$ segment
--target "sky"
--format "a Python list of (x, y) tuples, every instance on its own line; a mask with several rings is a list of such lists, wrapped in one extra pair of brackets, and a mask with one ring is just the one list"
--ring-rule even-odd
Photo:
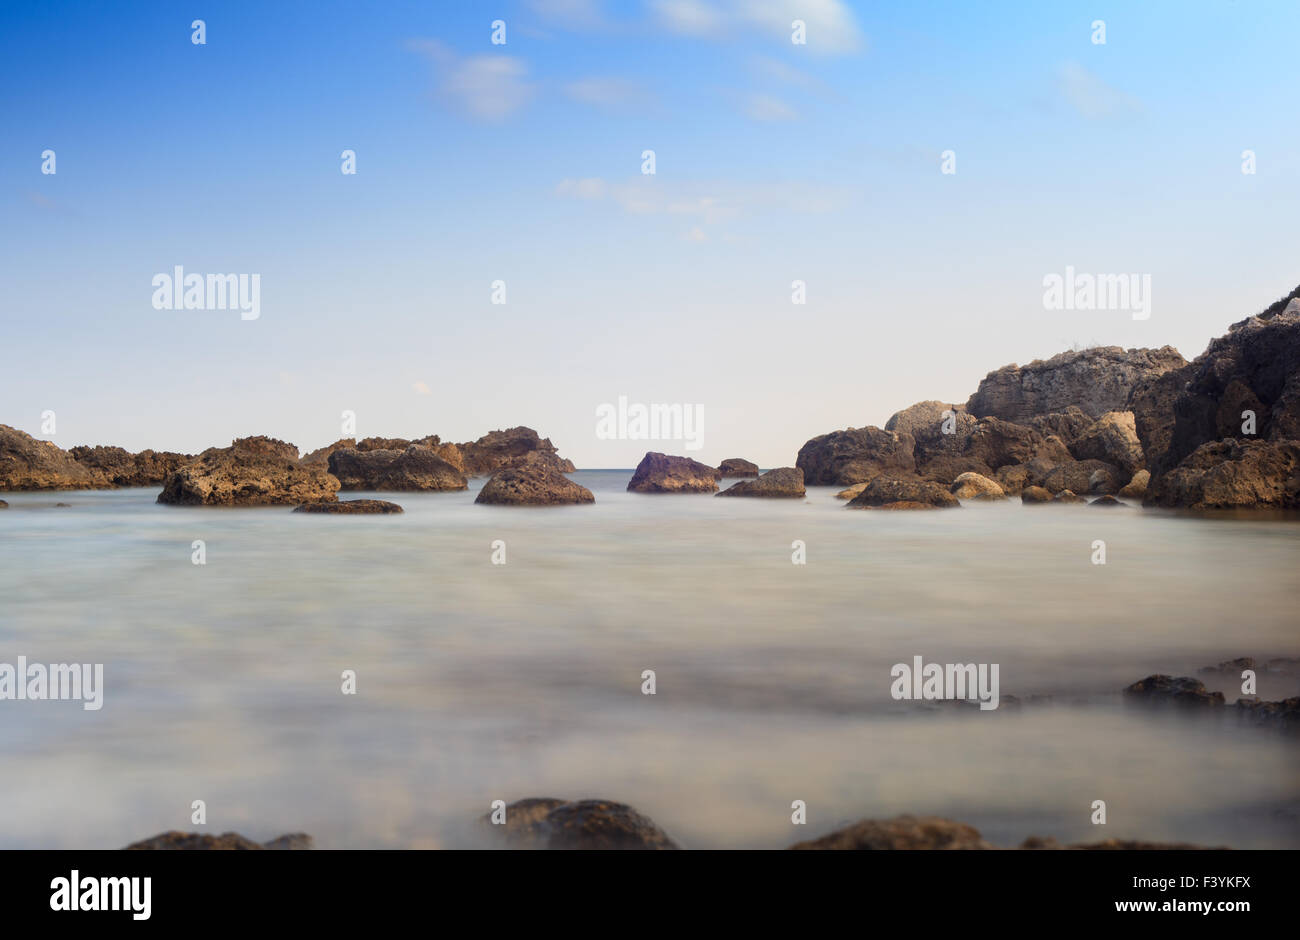
[[(987, 371), (1089, 345), (1174, 346), (1190, 359), (1215, 335), (1300, 284), (1300, 72), (1294, 65), (1300, 3), (1278, 2), (840, 2), (836, 0), (503, 0), (499, 2), (7, 2), (0, 7), (0, 421), (66, 447), (89, 442), (192, 452), (262, 433), (312, 449), (343, 436), (343, 412), (355, 413), (356, 434), (471, 440), (494, 428), (531, 425), (581, 467), (633, 467), (647, 450), (791, 466), (803, 441), (836, 428), (878, 425), (915, 400), (965, 401)], [(181, 265), (186, 273), (258, 275), (258, 318), (230, 309), (157, 309), (154, 278)], [(699, 441), (612, 439), (598, 432), (597, 412), (620, 401), (698, 407)], [(1149, 309), (1051, 309), (1044, 280), (1070, 270), (1149, 283)]]

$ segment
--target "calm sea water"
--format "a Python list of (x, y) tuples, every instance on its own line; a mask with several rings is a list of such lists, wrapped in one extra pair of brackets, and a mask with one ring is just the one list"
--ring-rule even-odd
[[(1116, 690), (1154, 671), (1184, 674), (1234, 656), (1300, 657), (1300, 523), (1209, 519), (1130, 509), (982, 504), (936, 513), (851, 512), (824, 487), (799, 502), (627, 494), (630, 471), (582, 471), (573, 476), (597, 494), (594, 506), (527, 509), (473, 505), (474, 493), (384, 494), (406, 508), (398, 517), (310, 517), (279, 508), (220, 510), (156, 506), (154, 490), (3, 495), (13, 507), (0, 513), (0, 662), (104, 662), (105, 707), (92, 713), (71, 702), (0, 702), (0, 847), (108, 848), (189, 824), (192, 800), (206, 801), (209, 833), (236, 830), (260, 840), (289, 830), (313, 833), (320, 848), (473, 845), (464, 825), (498, 799), (601, 796), (632, 803), (689, 847), (781, 847), (859, 818), (934, 813), (973, 823), (998, 845), (1039, 833), (1066, 840), (1135, 837), (1248, 847), (1300, 847), (1300, 746), (1274, 732), (1124, 707)], [(919, 654), (928, 662), (1000, 663), (1001, 695), (1053, 695), (1052, 702), (990, 711), (891, 700), (889, 666)], [(1265, 698), (1298, 694), (1297, 679), (1260, 673)], [(790, 825), (794, 799), (808, 803), (808, 826)], [(356, 670), (358, 694), (341, 695), (341, 671)], [(1107, 801), (1107, 826), (1089, 823), (1095, 799)], [(657, 672), (657, 695), (641, 694), (644, 669)], [(191, 564), (193, 540), (206, 541), (207, 565)], [(793, 541), (806, 543), (807, 565), (791, 564)], [(506, 565), (491, 564), (493, 541), (506, 542)], [(1106, 541), (1107, 565), (1091, 564), (1096, 539)]]

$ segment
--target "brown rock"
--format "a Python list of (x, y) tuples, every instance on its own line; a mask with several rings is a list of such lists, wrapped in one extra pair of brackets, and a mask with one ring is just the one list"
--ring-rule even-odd
[(1148, 487), (1146, 505), (1200, 509), (1271, 507), (1285, 509), (1300, 509), (1300, 441), (1239, 441), (1230, 439), (1202, 445), (1177, 467), (1157, 477)]
[(508, 846), (514, 848), (566, 850), (672, 850), (680, 847), (651, 820), (628, 805), (606, 800), (586, 800), (569, 802), (552, 799), (530, 799), (516, 802), (506, 807), (505, 825), (490, 825), (490, 815), (483, 820), (492, 835), (503, 836)]
[(715, 495), (720, 496), (735, 496), (793, 498), (801, 498), (806, 496), (802, 469), (786, 467), (770, 470), (754, 480), (741, 481)]
[(1052, 502), (1067, 503), (1087, 503), (1086, 498), (1078, 495), (1068, 489), (1064, 489), (1057, 493), (1053, 498)]
[(942, 485), (914, 477), (904, 478), (878, 476), (868, 483), (864, 490), (849, 502), (848, 508), (863, 509), (921, 509), (952, 508), (960, 506), (959, 500)]
[(404, 512), (399, 504), (381, 500), (369, 499), (355, 499), (330, 502), (320, 502), (306, 503), (295, 508), (293, 512), (323, 514), (395, 514)]
[(980, 459), (973, 457), (953, 456), (941, 453), (923, 462), (918, 458), (918, 475), (925, 479), (951, 486), (964, 473), (973, 473), (992, 479), (996, 472)]
[(649, 451), (639, 464), (626, 489), (631, 492), (650, 493), (685, 493), (716, 492), (718, 473), (716, 469), (686, 457), (672, 456)]
[(301, 850), (312, 849), (312, 838), (308, 835), (300, 833), (282, 835), (263, 844), (259, 844), (237, 833), (228, 832), (218, 836), (172, 830), (127, 846), (126, 850)]
[(1006, 494), (1000, 485), (994, 481), (980, 474), (967, 472), (962, 474), (955, 480), (951, 490), (952, 494), (960, 499), (972, 499), (985, 500), (1005, 498)]
[(983, 839), (978, 830), (969, 825), (938, 817), (904, 815), (888, 820), (862, 820), (850, 826), (814, 840), (796, 843), (789, 848), (796, 850), (987, 850), (994, 848)]
[(1093, 506), (1108, 507), (1123, 507), (1125, 504), (1113, 497), (1114, 496), (1105, 495), (1091, 501), (1089, 505)]
[(463, 459), (463, 472), (470, 476), (489, 475), (502, 468), (520, 466), (530, 453), (537, 452), (560, 473), (571, 473), (577, 471), (572, 462), (559, 456), (550, 440), (541, 438), (535, 430), (522, 426), (503, 430), (492, 431), (475, 441), (457, 445)]
[(120, 447), (110, 446), (75, 446), (68, 452), (76, 461), (101, 478), (103, 485), (118, 487), (137, 487), (161, 485), (168, 475), (193, 459), (192, 455), (148, 450), (133, 454)]
[(1141, 500), (1145, 497), (1150, 479), (1150, 472), (1144, 469), (1136, 472), (1128, 483), (1120, 490), (1119, 495), (1125, 498)]
[(365, 451), (345, 449), (335, 451), (328, 458), (329, 472), (339, 479), (342, 490), (446, 491), (467, 489), (468, 484), (465, 475), (449, 463), (436, 455), (433, 449), (412, 443), (402, 451), (379, 449)]
[(74, 457), (51, 442), (38, 440), (23, 432), (6, 425), (0, 425), (0, 490), (46, 490), (100, 488), (111, 485), (98, 473), (80, 464)]
[(868, 482), (856, 484), (838, 492), (836, 495), (836, 499), (850, 500), (857, 496), (868, 486)]
[(594, 496), (590, 490), (570, 480), (546, 461), (539, 461), (523, 466), (503, 468), (495, 472), (478, 493), (475, 503), (498, 505), (521, 505), (542, 506), (587, 503), (594, 503)]
[(169, 475), (158, 498), (159, 503), (189, 505), (249, 505), (298, 504), (336, 499), (339, 481), (317, 465), (302, 466), (295, 445), (262, 436), (236, 439), (229, 448), (211, 448)]
[(964, 456), (977, 458), (993, 470), (1009, 464), (1023, 464), (1040, 457), (1058, 462), (1071, 459), (1071, 455), (1058, 438), (1047, 438), (1031, 427), (1014, 423), (991, 417), (980, 419), (965, 442)]
[(1099, 460), (1119, 468), (1128, 477), (1143, 467), (1144, 457), (1140, 441), (1136, 432), (1133, 412), (1107, 412), (1080, 432), (1070, 449), (1077, 460)]
[(760, 473), (757, 465), (741, 458), (729, 458), (722, 461), (718, 469), (721, 478), (740, 477), (757, 477)]
[(1182, 706), (1202, 707), (1207, 706), (1223, 706), (1225, 697), (1219, 692), (1209, 692), (1201, 681), (1190, 677), (1173, 677), (1161, 674), (1154, 674), (1134, 683), (1123, 690), (1127, 698), (1155, 704), (1172, 703)]
[(1021, 497), (1022, 503), (1033, 504), (1039, 504), (1051, 502), (1053, 498), (1051, 492), (1041, 487), (1031, 486), (1024, 489), (1021, 493)]
[(1117, 493), (1120, 488), (1121, 471), (1112, 465), (1098, 460), (1089, 460), (1077, 461), (1071, 460), (1055, 467), (1043, 477), (1041, 485), (1052, 492), (1057, 493), (1067, 489), (1077, 493), (1100, 495)]
[(913, 473), (915, 469), (914, 449), (915, 443), (911, 435), (868, 427), (831, 432), (809, 440), (799, 451), (796, 466), (803, 471), (806, 485), (834, 485), (845, 486), (867, 481), (883, 473)]

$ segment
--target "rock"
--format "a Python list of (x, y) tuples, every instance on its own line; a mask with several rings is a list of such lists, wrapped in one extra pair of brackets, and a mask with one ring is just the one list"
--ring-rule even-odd
[(980, 459), (973, 457), (954, 456), (941, 454), (922, 463), (918, 457), (918, 475), (925, 479), (951, 486), (962, 474), (971, 473), (992, 478), (996, 472)]
[(795, 465), (803, 471), (806, 485), (834, 485), (845, 486), (867, 481), (883, 473), (910, 474), (915, 471), (914, 440), (909, 434), (869, 427), (831, 432), (809, 440), (800, 449)]
[(1195, 851), (1227, 850), (1227, 846), (1209, 847), (1185, 843), (1160, 843), (1137, 840), (1124, 840), (1113, 838), (1093, 843), (1081, 843), (1062, 846), (1056, 839), (1030, 836), (1020, 846), (1020, 850), (1060, 850), (1083, 851), (1113, 850), (1120, 851)]
[(1235, 706), (1240, 717), (1244, 720), (1255, 725), (1275, 728), (1285, 733), (1300, 733), (1300, 697), (1294, 697), (1276, 702), (1265, 702), (1256, 700), (1238, 699)]
[(510, 848), (567, 850), (672, 850), (680, 847), (650, 819), (626, 804), (599, 799), (570, 802), (553, 799), (527, 799), (506, 806), (505, 825), (490, 825), (490, 814), (482, 819), (490, 835), (503, 837)]
[(75, 446), (68, 452), (76, 461), (103, 479), (101, 485), (119, 487), (137, 487), (161, 485), (168, 475), (193, 459), (192, 455), (148, 450), (133, 454), (120, 447), (110, 446)]
[(167, 476), (157, 502), (167, 504), (198, 505), (249, 505), (298, 504), (336, 499), (339, 481), (319, 466), (302, 466), (295, 445), (262, 436), (236, 439), (229, 448), (212, 448)]
[(757, 465), (741, 458), (729, 458), (722, 461), (718, 469), (721, 478), (738, 477), (757, 477), (760, 473)]
[(851, 500), (859, 494), (868, 486), (868, 482), (856, 484), (838, 492), (835, 498), (845, 500)]
[(650, 493), (684, 493), (715, 492), (717, 488), (718, 470), (686, 457), (672, 456), (654, 452), (648, 452), (638, 466), (626, 489), (631, 492)]
[(1126, 505), (1112, 496), (1105, 495), (1091, 501), (1089, 505), (1093, 506), (1112, 507), (1122, 507)]
[(716, 494), (718, 496), (745, 496), (756, 497), (801, 498), (805, 496), (805, 489), (802, 469), (786, 467), (769, 470), (755, 480), (742, 481)]
[(325, 514), (394, 514), (404, 512), (399, 504), (381, 500), (369, 499), (355, 499), (332, 502), (320, 502), (306, 503), (297, 507), (293, 512)]
[(70, 508), (70, 504), (63, 502), (57, 502), (54, 504), (55, 508)]
[(259, 844), (237, 833), (228, 832), (218, 836), (172, 830), (126, 846), (126, 850), (302, 850), (312, 849), (312, 836), (300, 833), (282, 835), (263, 844)]
[(1191, 363), (1182, 367), (1144, 380), (1135, 387), (1126, 408), (1134, 414), (1136, 432), (1144, 453), (1145, 463), (1148, 469), (1161, 465), (1172, 438), (1175, 421), (1174, 404), (1186, 385), (1194, 368)]
[(1119, 491), (1119, 495), (1125, 498), (1141, 500), (1145, 497), (1150, 479), (1150, 472), (1144, 469), (1136, 472), (1128, 483)]
[(1074, 441), (1093, 423), (1093, 419), (1076, 406), (1071, 405), (1063, 411), (1035, 416), (1028, 424), (1045, 437), (1056, 436), (1072, 451)]
[(542, 439), (535, 430), (521, 426), (504, 430), (492, 431), (475, 441), (457, 445), (463, 461), (463, 472), (470, 476), (490, 475), (503, 468), (521, 466), (532, 452), (539, 455), (532, 459), (547, 462), (559, 473), (571, 473), (577, 471), (572, 462), (559, 456), (554, 446), (549, 439)]
[(1300, 509), (1300, 441), (1241, 441), (1229, 439), (1202, 445), (1175, 468), (1159, 476), (1149, 485), (1145, 502), (1149, 505), (1197, 509), (1270, 507), (1282, 509)]
[(1167, 346), (1157, 349), (1123, 349), (1111, 346), (1061, 353), (1045, 361), (1036, 360), (1023, 367), (1010, 365), (989, 373), (967, 403), (967, 410), (977, 417), (995, 417), (1024, 425), (1036, 416), (1063, 412), (1070, 406), (1076, 406), (1090, 417), (1096, 418), (1107, 412), (1125, 410), (1134, 389), (1143, 381), (1182, 367), (1187, 363), (1176, 350)]
[(979, 474), (967, 472), (960, 475), (954, 482), (951, 493), (959, 499), (1000, 499), (1005, 498), (1005, 493), (1000, 485), (992, 480)]
[(1057, 493), (1053, 498), (1052, 502), (1067, 503), (1087, 503), (1086, 498), (1078, 495), (1068, 489), (1064, 489)]
[(892, 415), (885, 425), (884, 430), (910, 434), (916, 439), (918, 431), (926, 431), (940, 427), (946, 412), (953, 411), (955, 429), (956, 417), (966, 412), (965, 404), (955, 405), (935, 400), (916, 403)]
[[(1174, 422), (1170, 443), (1159, 465), (1153, 468), (1156, 479), (1181, 463), (1202, 446), (1225, 439), (1279, 441), (1300, 439), (1300, 308), (1292, 312), (1290, 304), (1279, 310), (1271, 306), (1269, 316), (1249, 317), (1233, 325), (1227, 334), (1211, 341), (1204, 353), (1191, 363), (1185, 388), (1177, 395), (1173, 407)], [(1244, 433), (1242, 410), (1255, 411), (1254, 435)]]
[(51, 442), (38, 440), (23, 432), (6, 425), (0, 425), (0, 490), (46, 490), (94, 488), (108, 486), (100, 475), (81, 464), (70, 454)]
[(475, 503), (498, 505), (523, 505), (542, 506), (587, 503), (594, 503), (594, 496), (590, 490), (570, 480), (551, 464), (543, 460), (523, 466), (503, 468), (495, 472), (478, 493)]
[(855, 497), (848, 504), (848, 508), (893, 509), (920, 509), (951, 508), (960, 506), (959, 500), (942, 485), (915, 477), (904, 478), (877, 476)]
[(5, 500), (0, 500), (0, 509), (5, 509), (9, 508), (9, 504)]
[(800, 842), (790, 846), (792, 850), (987, 850), (994, 848), (983, 839), (978, 830), (969, 825), (938, 817), (905, 815), (887, 820), (863, 820), (815, 840)]
[(1009, 464), (1024, 464), (1036, 458), (1043, 458), (1055, 462), (1069, 461), (1073, 457), (1058, 437), (1047, 438), (1029, 426), (1016, 424), (993, 417), (979, 420), (968, 436), (964, 448), (964, 455), (978, 459), (994, 470)]
[(1241, 657), (1233, 660), (1221, 662), (1215, 666), (1203, 667), (1197, 671), (1202, 674), (1223, 673), (1231, 673), (1238, 674), (1243, 670), (1255, 668), (1255, 659), (1251, 657)]
[(1071, 446), (1071, 452), (1075, 458), (1082, 461), (1091, 460), (1101, 461), (1117, 467), (1128, 477), (1143, 467), (1144, 457), (1141, 444), (1136, 431), (1133, 412), (1107, 412), (1080, 433)]
[(1121, 474), (1117, 467), (1098, 460), (1086, 460), (1080, 461), (1070, 460), (1055, 467), (1043, 477), (1041, 485), (1055, 494), (1065, 490), (1096, 495), (1117, 493), (1120, 488)]
[(1032, 504), (1048, 503), (1053, 500), (1052, 494), (1047, 490), (1041, 487), (1035, 486), (1031, 486), (1024, 489), (1021, 493), (1021, 499), (1023, 503)]
[(1158, 704), (1171, 702), (1180, 706), (1221, 706), (1225, 703), (1223, 694), (1218, 692), (1209, 692), (1201, 681), (1190, 677), (1173, 677), (1161, 674), (1154, 674), (1134, 683), (1123, 690), (1128, 698)]
[(331, 454), (328, 459), (329, 472), (339, 479), (341, 490), (453, 491), (466, 489), (468, 484), (465, 474), (435, 454), (433, 448), (412, 444), (401, 451), (382, 449), (364, 450), (340, 449)]
[(348, 439), (340, 439), (329, 445), (310, 452), (301, 458), (301, 463), (305, 465), (319, 465), (327, 467), (330, 456), (337, 451), (346, 450), (359, 450), (355, 439)]

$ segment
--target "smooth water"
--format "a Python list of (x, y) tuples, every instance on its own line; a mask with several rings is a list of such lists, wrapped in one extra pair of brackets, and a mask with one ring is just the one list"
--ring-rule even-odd
[[(1184, 675), (1230, 657), (1300, 657), (1300, 525), (1293, 521), (1201, 518), (1146, 510), (974, 503), (946, 512), (854, 512), (823, 487), (797, 501), (627, 494), (629, 471), (581, 471), (572, 477), (596, 492), (595, 505), (533, 509), (473, 505), (475, 492), (376, 494), (403, 504), (404, 516), (308, 516), (280, 508), (218, 510), (156, 506), (154, 490), (4, 494), (12, 508), (0, 512), (0, 661), (104, 663), (106, 692), (100, 712), (73, 702), (0, 701), (0, 847), (111, 848), (169, 829), (235, 830), (261, 840), (289, 830), (313, 833), (319, 848), (474, 845), (465, 825), (499, 799), (599, 796), (634, 804), (687, 847), (782, 847), (859, 818), (934, 813), (974, 824), (1000, 846), (1037, 834), (1072, 841), (1130, 837), (1249, 847), (1300, 847), (1300, 746), (1274, 731), (1123, 706), (1118, 689), (1155, 671)], [(1001, 696), (1052, 695), (1052, 701), (983, 712), (969, 705), (893, 701), (889, 666), (919, 656), (933, 663), (999, 663)], [(1300, 693), (1300, 678), (1260, 671), (1262, 696), (1273, 699)], [(791, 826), (791, 801), (807, 802), (808, 826)], [(206, 801), (207, 827), (191, 826), (191, 802)], [(1107, 825), (1089, 823), (1096, 799), (1107, 801)], [(342, 695), (341, 673), (357, 672), (357, 695)], [(644, 669), (656, 671), (657, 694), (641, 694)], [(206, 565), (192, 565), (193, 540), (206, 542)], [(791, 564), (794, 540), (805, 542), (807, 564)], [(493, 541), (505, 541), (506, 565), (493, 565)], [(1105, 541), (1107, 564), (1093, 565), (1094, 540)], [(1240, 689), (1206, 679), (1234, 701)]]

